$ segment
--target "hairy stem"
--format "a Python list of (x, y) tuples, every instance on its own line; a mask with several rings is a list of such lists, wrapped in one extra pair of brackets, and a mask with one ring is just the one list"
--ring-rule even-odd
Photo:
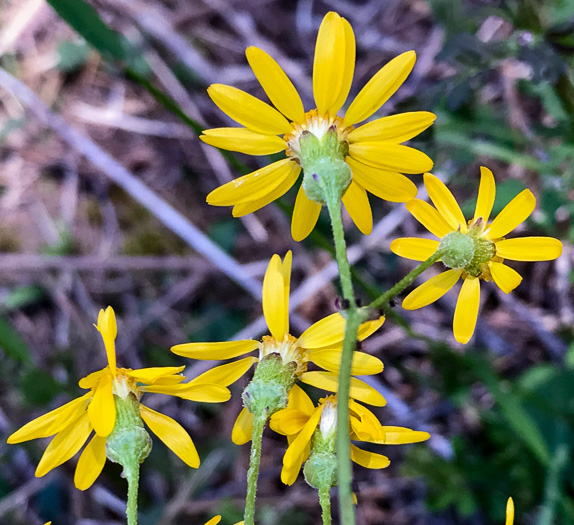
[(355, 517), (351, 486), (352, 476), (352, 467), (350, 453), (349, 415), (349, 398), (352, 358), (353, 352), (355, 348), (358, 329), (362, 319), (360, 312), (357, 308), (352, 282), (350, 266), (347, 257), (341, 211), (340, 197), (333, 191), (325, 191), (326, 202), (330, 216), (335, 246), (335, 254), (339, 269), (342, 290), (344, 299), (348, 302), (349, 306), (346, 312), (347, 319), (344, 337), (339, 376), (337, 413), (338, 422), (336, 444), (338, 469), (337, 473), (339, 489), (339, 506), (342, 525), (355, 525)]
[(266, 414), (255, 417), (253, 427), (251, 448), (250, 461), (247, 477), (247, 491), (244, 517), (245, 525), (254, 525), (255, 507), (256, 496), (261, 454), (262, 437), (267, 418)]
[(128, 493), (126, 510), (127, 524), (130, 525), (137, 525), (137, 504), (138, 496), (139, 474), (139, 465), (135, 468), (124, 468), (125, 477), (126, 477), (128, 485)]
[(389, 290), (370, 303), (369, 307), (376, 308), (386, 308), (391, 300), (395, 297), (411, 284), (412, 284), (417, 277), (441, 258), (444, 252), (438, 250), (426, 260), (422, 262)]
[(331, 515), (330, 488), (326, 487), (327, 488), (321, 488), (318, 490), (320, 503), (322, 511), (322, 521), (323, 525), (331, 525), (332, 522)]

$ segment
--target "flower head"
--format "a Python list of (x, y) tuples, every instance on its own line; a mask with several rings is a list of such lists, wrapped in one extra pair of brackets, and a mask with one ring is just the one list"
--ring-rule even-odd
[[(335, 313), (313, 324), (297, 338), (289, 334), (289, 297), (292, 252), (288, 252), (283, 262), (277, 254), (270, 261), (263, 282), (263, 312), (271, 335), (264, 336), (261, 341), (249, 340), (209, 343), (187, 343), (174, 346), (171, 350), (176, 354), (196, 359), (213, 360), (234, 358), (258, 350), (258, 357), (249, 357), (214, 368), (202, 375), (214, 382), (227, 386), (241, 377), (256, 362), (273, 358), (291, 369), (295, 380), (332, 392), (337, 392), (342, 345), (346, 320), (340, 313)], [(353, 355), (352, 374), (367, 375), (382, 372), (383, 364), (378, 358), (357, 350)], [(385, 401), (381, 394), (359, 379), (352, 377), (350, 395), (355, 399), (377, 406), (383, 406)], [(239, 415), (233, 430), (232, 439), (237, 445), (250, 441), (254, 415), (245, 407)], [(358, 331), (358, 339), (363, 340), (380, 327), (385, 320), (382, 316), (377, 319), (363, 323)], [(325, 371), (308, 371), (308, 363), (314, 363)]]
[[(112, 435), (118, 420), (117, 405), (122, 402), (130, 402), (139, 408), (139, 415), (153, 433), (187, 464), (195, 469), (199, 466), (200, 460), (194, 445), (186, 430), (172, 418), (144, 406), (140, 401), (143, 394), (147, 392), (161, 393), (195, 401), (210, 402), (221, 402), (229, 400), (230, 394), (227, 389), (200, 376), (188, 383), (181, 383), (186, 379), (181, 373), (184, 367), (159, 367), (138, 369), (116, 368), (115, 340), (117, 332), (115, 313), (109, 306), (105, 311), (100, 310), (96, 327), (102, 336), (107, 354), (108, 365), (103, 369), (92, 373), (80, 380), (79, 386), (90, 391), (82, 396), (28, 423), (9, 437), (8, 443), (13, 444), (44, 437), (55, 436), (46, 449), (36, 469), (36, 476), (40, 477), (73, 457), (94, 433), (92, 438), (82, 452), (77, 465), (74, 481), (77, 488), (84, 490), (90, 487), (102, 471), (106, 458), (106, 445)], [(145, 456), (149, 451), (149, 436)]]
[[(289, 445), (283, 459), (281, 478), (284, 483), (290, 485), (294, 483), (303, 463), (317, 452), (321, 454), (335, 455), (335, 439), (337, 423), (337, 397), (333, 395), (321, 399), (315, 408), (309, 396), (300, 388), (295, 385), (290, 393), (288, 407), (278, 412), (271, 417), (270, 427), (276, 432), (287, 436)], [(427, 433), (394, 426), (383, 426), (372, 412), (352, 399), (349, 404), (350, 436), (352, 440), (377, 444), (404, 444), (425, 441), (431, 436)], [(386, 467), (391, 463), (386, 456), (368, 451), (351, 444), (351, 457), (354, 462), (367, 468), (377, 469)]]
[(522, 278), (515, 270), (503, 263), (505, 259), (517, 261), (543, 261), (555, 259), (561, 255), (562, 245), (557, 239), (546, 237), (527, 237), (506, 240), (505, 236), (528, 218), (535, 208), (535, 196), (528, 190), (523, 190), (489, 223), (490, 216), (495, 198), (495, 184), (492, 172), (481, 166), (481, 178), (474, 217), (467, 223), (457, 202), (446, 186), (436, 177), (429, 173), (425, 174), (424, 181), (434, 207), (419, 199), (410, 200), (406, 205), (411, 214), (441, 241), (424, 238), (400, 238), (391, 242), (391, 250), (397, 255), (422, 262), (440, 249), (444, 253), (440, 260), (450, 269), (430, 279), (410, 293), (403, 301), (403, 307), (408, 310), (418, 309), (437, 300), (450, 290), (461, 277), (463, 282), (455, 310), (453, 328), (456, 340), (466, 344), (473, 335), (478, 314), (480, 297), (480, 280), (493, 280), (504, 293), (508, 293), (520, 284)]
[[(272, 57), (259, 48), (249, 47), (246, 51), (247, 60), (260, 84), (275, 108), (249, 94), (230, 86), (215, 84), (208, 89), (209, 96), (222, 111), (244, 127), (205, 130), (201, 138), (204, 142), (220, 148), (252, 155), (267, 155), (284, 151), (287, 157), (219, 187), (208, 195), (207, 203), (219, 206), (232, 205), (235, 218), (259, 210), (285, 193), (296, 183), (302, 168), (306, 174), (310, 168), (305, 150), (310, 135), (318, 143), (330, 142), (330, 154), (346, 164), (351, 178), (345, 181), (346, 192), (342, 196), (343, 204), (362, 233), (369, 234), (372, 229), (372, 216), (367, 191), (387, 201), (404, 202), (416, 196), (416, 186), (401, 173), (420, 173), (431, 169), (433, 162), (423, 152), (400, 144), (413, 138), (432, 124), (436, 115), (426, 112), (412, 112), (377, 119), (360, 126), (355, 126), (373, 116), (404, 82), (413, 68), (416, 59), (414, 51), (403, 53), (381, 68), (363, 88), (348, 108), (344, 116), (338, 115), (349, 94), (355, 66), (355, 39), (350, 23), (335, 12), (330, 12), (324, 18), (318, 32), (313, 69), (313, 90), (316, 108), (306, 112), (300, 97), (287, 75)], [(295, 240), (303, 240), (315, 227), (321, 208), (320, 202), (303, 184), (296, 198), (292, 224), (292, 235)]]

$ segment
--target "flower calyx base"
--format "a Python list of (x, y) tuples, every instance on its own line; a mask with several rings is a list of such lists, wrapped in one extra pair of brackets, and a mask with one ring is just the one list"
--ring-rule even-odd
[(135, 470), (146, 459), (150, 452), (152, 447), (152, 441), (149, 435), (145, 429), (139, 411), (139, 402), (132, 393), (124, 398), (114, 395), (114, 399), (116, 407), (116, 421), (115, 426), (112, 432), (106, 439), (106, 454), (107, 458), (114, 462), (119, 463), (126, 470)]
[(344, 159), (348, 152), (348, 145), (346, 141), (341, 142), (336, 129), (332, 127), (320, 138), (308, 131), (304, 132), (299, 140), (300, 149), (298, 155), (304, 173), (303, 180), (303, 189), (309, 199), (320, 204), (326, 204), (329, 197), (326, 192), (334, 193), (333, 197), (340, 200), (352, 181), (352, 171)]
[(439, 249), (442, 253), (441, 260), (448, 267), (452, 269), (461, 269), (467, 274), (473, 277), (482, 277), (487, 271), (487, 263), (496, 256), (496, 248), (494, 243), (476, 234), (480, 231), (480, 224), (475, 227), (471, 224), (468, 231), (464, 233), (460, 231), (454, 231), (445, 236), (440, 242)]
[(256, 418), (262, 417), (266, 418), (287, 406), (289, 392), (295, 381), (296, 363), (292, 361), (286, 364), (284, 364), (281, 356), (277, 353), (272, 353), (265, 356), (258, 364), (252, 380), (243, 392), (242, 397), (244, 405)]

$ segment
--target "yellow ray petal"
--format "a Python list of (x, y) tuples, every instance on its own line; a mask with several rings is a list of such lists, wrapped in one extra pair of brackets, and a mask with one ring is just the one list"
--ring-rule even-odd
[(414, 199), (406, 202), (406, 207), (411, 214), (428, 230), (437, 237), (441, 238), (453, 231), (452, 227), (450, 226), (438, 211), (429, 204), (419, 199)]
[(433, 113), (422, 111), (404, 113), (381, 118), (368, 123), (353, 130), (349, 133), (348, 137), (349, 143), (362, 142), (376, 142), (381, 141), (397, 143), (401, 143), (411, 139), (432, 125), (436, 117)]
[(269, 204), (285, 194), (295, 183), (297, 180), (301, 170), (299, 166), (295, 164), (295, 168), (283, 182), (272, 191), (268, 193), (264, 196), (258, 199), (248, 201), (235, 205), (232, 211), (233, 217), (241, 217), (254, 212)]
[(259, 342), (252, 340), (235, 341), (208, 343), (187, 343), (176, 345), (171, 348), (172, 352), (178, 355), (199, 360), (212, 360), (229, 359), (246, 354), (258, 348)]
[(71, 422), (68, 426), (55, 436), (46, 449), (37, 467), (35, 474), (38, 477), (42, 477), (51, 470), (68, 460), (76, 454), (87, 440), (91, 432), (92, 428), (86, 412), (84, 412), (81, 417), (76, 420)]
[(298, 435), (290, 444), (285, 453), (283, 460), (283, 464), (288, 467), (298, 463), (300, 465), (299, 461), (303, 452), (304, 452), (306, 446), (310, 441), (313, 435), (313, 434), (319, 423), (323, 407), (323, 405), (319, 405), (308, 419)]
[(506, 239), (496, 242), (496, 254), (503, 258), (518, 261), (542, 261), (553, 260), (559, 257), (562, 253), (562, 244), (559, 240), (548, 237), (533, 237), (535, 236), (512, 239)]
[(98, 321), (96, 327), (100, 333), (104, 342), (106, 352), (109, 366), (114, 377), (116, 373), (116, 364), (115, 341), (117, 334), (117, 327), (115, 313), (112, 307), (108, 306), (106, 310), (100, 309), (98, 317)]
[(419, 286), (414, 290), (403, 300), (402, 307), (406, 310), (413, 310), (421, 308), (436, 301), (450, 290), (458, 280), (461, 274), (461, 270), (453, 270), (451, 269), (433, 277)]
[(488, 223), (494, 202), (496, 193), (496, 189), (494, 177), (490, 169), (480, 166), (481, 176), (475, 212), (473, 220), (477, 220), (481, 216), (485, 225)]
[(450, 191), (442, 181), (430, 173), (424, 174), (424, 183), (430, 197), (436, 208), (445, 220), (450, 226), (452, 230), (459, 230), (466, 231), (466, 220), (456, 200)]
[(230, 399), (231, 395), (230, 391), (224, 386), (217, 384), (208, 384), (204, 383), (194, 384), (184, 384), (173, 385), (157, 385), (147, 386), (143, 389), (147, 392), (170, 395), (197, 402), (214, 403), (226, 402)]
[[(263, 284), (262, 303), (264, 316), (270, 331), (274, 338), (278, 341), (282, 341), (289, 331), (289, 313), (288, 304), (289, 282), (285, 283), (285, 272), (279, 255), (275, 254), (270, 261), (264, 277)], [(290, 272), (291, 263), (291, 251), (285, 257)]]
[(93, 393), (89, 392), (83, 396), (74, 400), (39, 417), (28, 423), (8, 437), (7, 444), (14, 444), (34, 439), (51, 436), (61, 431), (70, 424), (70, 422), (79, 418), (85, 411), (87, 402)]
[(293, 460), (291, 464), (287, 465), (283, 464), (281, 472), (281, 480), (284, 484), (289, 486), (293, 484), (297, 479), (299, 475), (303, 462), (309, 457), (310, 447), (310, 441), (304, 445), (303, 449), (299, 451), (299, 454), (296, 459)]
[(340, 313), (336, 312), (318, 321), (305, 330), (298, 340), (300, 346), (309, 350), (333, 345), (343, 341), (346, 319)]
[(305, 391), (296, 384), (294, 384), (289, 392), (288, 403), (288, 408), (299, 410), (311, 415), (314, 411), (315, 407), (309, 396), (307, 395)]
[(106, 438), (95, 435), (86, 447), (80, 456), (75, 472), (74, 479), (74, 484), (78, 489), (83, 491), (91, 487), (102, 471), (106, 460)]
[(372, 232), (373, 222), (371, 208), (367, 194), (365, 190), (356, 180), (352, 180), (350, 184), (342, 198), (343, 203), (351, 218), (357, 227), (363, 234), (368, 235)]
[(512, 497), (509, 497), (507, 501), (506, 512), (506, 516), (505, 525), (513, 525), (515, 512), (514, 503)]
[(421, 238), (400, 238), (392, 241), (390, 246), (390, 250), (397, 255), (409, 259), (417, 261), (424, 261), (434, 254), (437, 250), (439, 246), (439, 241), (431, 239)]
[[(351, 378), (350, 397), (359, 401), (375, 406), (385, 406), (386, 401), (380, 393), (372, 387), (364, 382), (353, 377)], [(314, 386), (318, 388), (333, 392), (337, 392), (338, 388), (338, 375), (330, 372), (305, 372), (299, 378), (301, 382)]]
[(526, 189), (520, 193), (508, 204), (504, 208), (492, 222), (485, 232), (488, 239), (494, 240), (504, 236), (514, 229), (528, 218), (535, 208), (536, 200), (531, 191)]
[(259, 360), (253, 356), (215, 367), (207, 371), (193, 379), (188, 383), (190, 385), (197, 384), (214, 383), (226, 387), (233, 383), (243, 376), (252, 366), (252, 365)]
[(365, 322), (360, 325), (358, 330), (357, 337), (358, 341), (362, 341), (371, 335), (382, 326), (385, 320), (385, 316), (381, 316), (377, 319), (371, 320)]
[(372, 115), (393, 95), (406, 79), (414, 66), (416, 59), (416, 55), (414, 51), (408, 51), (391, 60), (377, 72), (361, 90), (349, 107), (344, 118), (344, 122), (345, 126), (353, 125), (366, 119)]
[(288, 121), (282, 114), (264, 102), (249, 94), (231, 86), (219, 84), (213, 84), (208, 89), (208, 94), (214, 103), (225, 113), (231, 118), (240, 124), (253, 131), (266, 135), (276, 135), (288, 133), (293, 129)]
[(518, 286), (522, 280), (522, 277), (513, 269), (501, 263), (490, 260), (489, 265), (490, 272), (494, 281), (504, 293), (508, 294)]
[(360, 162), (383, 170), (396, 171), (403, 173), (414, 174), (423, 173), (432, 169), (433, 161), (424, 153), (416, 149), (406, 146), (385, 142), (376, 142), (362, 142), (349, 145), (349, 155)]
[[(377, 374), (383, 371), (383, 363), (377, 358), (363, 352), (353, 351), (352, 370), (352, 375), (370, 375)], [(340, 364), (342, 349), (329, 349), (313, 350), (309, 351), (308, 356), (309, 360), (320, 367), (332, 372), (338, 373), (340, 368)]]
[(310, 415), (302, 411), (298, 410), (287, 409), (287, 413), (277, 421), (279, 421), (278, 427), (281, 434), (286, 435), (293, 435), (299, 433), (303, 428), (309, 419)]
[(78, 384), (80, 388), (87, 389), (91, 389), (95, 387), (99, 381), (101, 377), (105, 374), (109, 374), (110, 372), (107, 366), (106, 368), (91, 373), (79, 380)]
[(287, 148), (287, 143), (281, 138), (275, 135), (266, 135), (243, 128), (212, 128), (214, 129), (204, 130), (200, 138), (205, 143), (221, 149), (238, 152), (250, 155), (268, 155), (280, 152)]
[(253, 430), (254, 416), (245, 406), (241, 411), (236, 420), (233, 429), (231, 438), (233, 443), (237, 445), (242, 445), (250, 441), (252, 436)]
[(298, 191), (293, 212), (293, 215), (291, 229), (292, 236), (295, 241), (301, 241), (309, 235), (315, 226), (319, 217), (321, 210), (321, 205), (309, 199), (305, 193), (302, 184)]
[(127, 371), (128, 376), (142, 383), (151, 384), (156, 382), (161, 378), (165, 378), (169, 376), (177, 375), (176, 380), (178, 377), (181, 382), (186, 378), (179, 374), (184, 370), (185, 366), (180, 366), (178, 367), (152, 367)]
[(415, 184), (406, 177), (400, 173), (383, 170), (361, 163), (351, 157), (347, 157), (346, 162), (351, 168), (355, 180), (368, 191), (380, 198), (392, 202), (405, 202), (416, 197), (417, 191)]
[(295, 173), (299, 173), (300, 167), (290, 159), (287, 158), (273, 163), (253, 172), (233, 180), (213, 190), (207, 197), (207, 203), (211, 205), (220, 206), (225, 206), (257, 200), (266, 196), (287, 180), (293, 178)]
[(363, 450), (352, 444), (351, 445), (351, 459), (356, 463), (366, 468), (372, 469), (376, 469), (385, 468), (390, 464), (390, 460), (386, 456), (379, 454)]
[(246, 56), (250, 66), (259, 82), (270, 100), (278, 110), (292, 120), (301, 123), (304, 119), (304, 108), (300, 96), (291, 81), (276, 61), (268, 54), (264, 51), (256, 47), (252, 46), (246, 49)]
[(466, 344), (473, 335), (476, 324), (480, 302), (480, 279), (469, 277), (464, 280), (456, 305), (453, 324), (453, 328), (455, 339), (462, 344)]
[[(329, 12), (324, 18), (318, 32), (315, 50), (313, 73), (313, 92), (317, 108), (320, 115), (335, 114), (341, 106), (335, 107), (342, 97), (346, 98), (345, 89), (349, 89), (350, 85), (348, 81), (349, 67), (354, 67), (354, 37), (352, 42), (347, 41), (352, 34), (352, 29), (350, 34), (341, 17), (336, 12)], [(354, 72), (350, 70), (351, 77)], [(345, 102), (343, 98), (341, 105)]]
[(97, 435), (104, 437), (108, 436), (112, 431), (115, 425), (116, 417), (116, 408), (112, 388), (112, 379), (110, 375), (103, 375), (97, 386), (93, 397), (88, 407), (87, 413)]
[(140, 404), (140, 415), (144, 421), (155, 435), (186, 464), (193, 468), (198, 468), (200, 463), (200, 459), (192, 440), (188, 433), (178, 422), (167, 416), (151, 409)]
[(351, 86), (353, 78), (355, 66), (356, 44), (353, 30), (350, 24), (345, 18), (341, 18), (345, 36), (345, 53), (343, 71), (343, 78), (340, 91), (338, 96), (329, 109), (330, 115), (335, 115), (341, 108), (344, 104), (348, 96)]
[(427, 440), (431, 437), (429, 433), (421, 431), (415, 431), (407, 428), (395, 426), (383, 426), (385, 436), (384, 440), (376, 441), (376, 443), (391, 445), (397, 445), (422, 442)]
[[(355, 423), (356, 433), (363, 434), (368, 434), (368, 440), (383, 439), (384, 437), (384, 431), (382, 426), (378, 419), (370, 410), (351, 399), (350, 398), (349, 403), (350, 412), (352, 419), (358, 420)], [(365, 440), (365, 436), (361, 436), (360, 440)]]
[(209, 520), (203, 525), (217, 525), (221, 520), (221, 516), (217, 515), (218, 516), (215, 516)]

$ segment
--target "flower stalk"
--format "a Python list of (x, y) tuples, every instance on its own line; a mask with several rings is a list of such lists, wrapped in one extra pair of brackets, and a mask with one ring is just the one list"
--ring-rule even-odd
[(263, 432), (267, 419), (267, 414), (265, 413), (255, 417), (253, 426), (252, 439), (250, 458), (250, 463), (247, 476), (247, 491), (244, 517), (245, 525), (254, 525), (255, 505), (261, 453), (262, 438)]
[(381, 308), (386, 309), (393, 298), (394, 298), (414, 282), (416, 278), (420, 275), (433, 264), (441, 259), (445, 252), (445, 249), (438, 249), (435, 253), (416, 267), (408, 274), (390, 289), (371, 302), (369, 306), (371, 308)]
[(323, 183), (325, 201), (330, 216), (335, 247), (335, 255), (338, 264), (343, 298), (347, 301), (349, 306), (345, 313), (347, 319), (343, 344), (339, 377), (337, 415), (338, 419), (336, 445), (338, 468), (339, 504), (341, 523), (345, 525), (354, 525), (355, 519), (351, 485), (352, 477), (352, 467), (350, 453), (350, 437), (348, 425), (349, 417), (349, 399), (352, 358), (356, 345), (358, 328), (363, 320), (363, 315), (357, 306), (352, 282), (351, 271), (347, 256), (341, 210), (340, 194), (334, 186), (328, 184), (329, 179), (325, 176)]
[(323, 487), (318, 490), (319, 495), (319, 499), (322, 511), (322, 521), (323, 525), (331, 525), (332, 521), (331, 514), (330, 489), (329, 487)]

